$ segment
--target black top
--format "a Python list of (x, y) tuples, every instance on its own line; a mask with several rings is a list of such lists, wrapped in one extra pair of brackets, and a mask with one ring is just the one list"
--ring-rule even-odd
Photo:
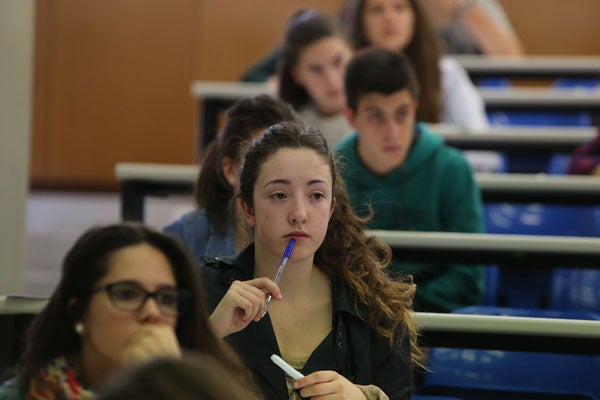
[[(365, 313), (366, 307), (356, 305), (350, 288), (337, 276), (331, 276), (333, 309), (332, 331), (317, 347), (310, 356), (301, 372), (306, 375), (319, 370), (334, 370), (355, 384), (366, 385), (372, 384), (379, 387), (392, 399), (409, 399), (411, 391), (411, 374), (410, 343), (408, 337), (403, 337), (398, 351), (392, 351), (388, 340), (377, 334), (361, 316), (360, 312)], [(269, 359), (272, 354), (281, 355), (268, 312), (259, 322), (253, 322), (243, 330), (227, 337), (228, 341), (252, 370), (255, 380), (268, 399), (288, 400), (288, 396), (284, 372)], [(254, 278), (254, 245), (250, 245), (235, 258), (220, 257), (205, 258), (203, 270), (208, 299), (209, 311), (213, 311), (234, 280), (246, 281)]]

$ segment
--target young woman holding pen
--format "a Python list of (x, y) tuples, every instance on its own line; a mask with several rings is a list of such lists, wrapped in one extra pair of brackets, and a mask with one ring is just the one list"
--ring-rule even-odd
[[(319, 131), (291, 122), (273, 125), (249, 148), (239, 174), (239, 205), (253, 233), (253, 243), (234, 258), (210, 259), (204, 267), (212, 326), (216, 333), (228, 341), (253, 371), (255, 380), (268, 399), (320, 398), (377, 399), (409, 399), (411, 394), (411, 364), (422, 364), (422, 353), (417, 344), (417, 333), (411, 307), (415, 288), (410, 279), (400, 280), (385, 276), (384, 269), (392, 257), (389, 247), (378, 239), (364, 235), (363, 221), (353, 213), (331, 152)], [(270, 358), (274, 353), (306, 376), (295, 380), (285, 374)], [(288, 255), (287, 265), (277, 285), (272, 281)], [(269, 294), (273, 298), (265, 315), (264, 311)], [(292, 238), (296, 244), (288, 251)]]

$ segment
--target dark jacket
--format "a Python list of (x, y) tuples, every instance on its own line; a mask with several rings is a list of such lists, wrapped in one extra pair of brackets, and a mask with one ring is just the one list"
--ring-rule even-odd
[[(319, 370), (334, 370), (356, 384), (365, 385), (373, 384), (379, 387), (392, 399), (409, 399), (411, 391), (411, 372), (410, 343), (407, 337), (403, 337), (398, 351), (391, 351), (389, 341), (377, 334), (359, 314), (364, 308), (357, 309), (353, 295), (349, 287), (338, 277), (332, 275), (333, 316), (332, 331), (312, 353), (301, 372), (306, 375)], [(280, 355), (275, 335), (268, 313), (263, 319), (256, 323), (252, 323), (243, 330), (227, 337), (228, 341), (252, 370), (257, 383), (262, 389), (267, 399), (288, 399), (284, 373), (269, 359), (272, 354)], [(234, 280), (248, 280), (254, 278), (254, 246), (250, 245), (235, 258), (218, 257), (206, 259), (203, 269), (210, 313), (215, 308)]]

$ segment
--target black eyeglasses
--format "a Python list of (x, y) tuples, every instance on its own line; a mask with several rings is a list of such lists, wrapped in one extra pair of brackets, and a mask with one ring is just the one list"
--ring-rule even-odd
[(176, 316), (181, 315), (189, 303), (190, 293), (184, 290), (178, 290), (174, 288), (163, 288), (153, 292), (145, 290), (139, 283), (132, 281), (121, 281), (103, 285), (95, 288), (92, 292), (106, 291), (111, 304), (115, 309), (126, 312), (136, 312), (142, 309), (144, 305), (149, 298), (154, 298), (161, 313), (167, 316)]

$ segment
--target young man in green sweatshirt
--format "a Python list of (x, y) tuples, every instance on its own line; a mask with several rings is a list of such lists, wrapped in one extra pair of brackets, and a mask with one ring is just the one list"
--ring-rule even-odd
[[(339, 143), (334, 150), (342, 166), (341, 171), (349, 193), (352, 206), (362, 216), (371, 208), (375, 214), (369, 224), (370, 229), (460, 232), (483, 232), (483, 222), (481, 197), (470, 165), (460, 151), (446, 146), (441, 138), (428, 130), (427, 126), (415, 121), (419, 88), (410, 63), (402, 54), (379, 49), (368, 49), (355, 56), (346, 69), (345, 86), (348, 107), (345, 115), (357, 131)], [(397, 273), (413, 275), (416, 283), (415, 311), (444, 312), (479, 303), (484, 287), (484, 270), (479, 266), (457, 264), (447, 265), (395, 261), (390, 268)]]

